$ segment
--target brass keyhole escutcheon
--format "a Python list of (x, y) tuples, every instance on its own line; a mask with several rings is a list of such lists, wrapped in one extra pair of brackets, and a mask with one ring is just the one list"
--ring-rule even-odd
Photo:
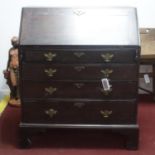
[(73, 104), (75, 105), (73, 106), (80, 108), (81, 108), (85, 106), (85, 103), (81, 102), (77, 102)]
[(80, 72), (86, 68), (85, 66), (75, 66), (74, 69), (78, 72)]
[(74, 52), (74, 55), (78, 58), (80, 58), (86, 54), (83, 52)]
[(74, 83), (75, 87), (79, 89), (83, 87), (84, 85), (84, 83)]
[(82, 16), (81, 15), (85, 14), (85, 11), (80, 9), (76, 9), (78, 10), (74, 10), (73, 13), (78, 16)]

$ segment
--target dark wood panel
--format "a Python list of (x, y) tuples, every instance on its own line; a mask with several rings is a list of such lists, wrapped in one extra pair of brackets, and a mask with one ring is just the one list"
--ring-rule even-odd
[[(65, 123), (92, 124), (120, 124), (135, 123), (136, 121), (135, 117), (136, 113), (136, 106), (135, 102), (131, 101), (83, 101), (83, 103), (80, 99), (80, 101), (62, 101), (40, 102), (23, 102), (23, 111), (25, 115), (22, 119), (22, 122), (29, 123), (57, 123), (57, 124)], [(37, 111), (36, 109), (34, 113), (34, 110), (37, 106)]]
[(135, 82), (115, 82), (111, 81), (110, 83), (112, 87), (112, 90), (107, 92), (108, 91), (103, 91), (102, 83), (98, 81), (99, 82), (85, 82), (81, 81), (63, 82), (58, 82), (54, 81), (50, 83), (48, 82), (41, 82), (39, 83), (31, 81), (24, 81), (24, 86), (22, 90), (22, 96), (25, 98), (96, 98), (107, 99), (105, 98), (114, 99), (120, 99), (135, 98), (135, 97), (137, 94), (137, 83)]
[[(27, 64), (23, 64), (22, 69), (22, 73), (23, 79), (37, 81), (56, 80), (86, 80), (84, 79), (91, 80), (100, 80), (103, 78), (108, 78), (112, 80), (137, 80), (137, 74), (138, 66), (135, 64), (123, 64), (125, 65), (119, 64), (72, 64), (67, 65), (63, 64), (51, 64), (53, 65), (48, 64), (44, 64), (38, 63), (40, 64), (29, 63), (25, 63)], [(124, 74), (121, 73), (126, 73)]]
[(117, 8), (111, 7), (107, 8), (103, 7), (99, 7), (91, 8), (93, 7), (85, 8), (87, 7), (79, 8), (23, 8), (22, 18), (24, 19), (21, 23), (20, 44), (23, 45), (139, 45), (139, 37), (138, 32), (137, 23), (136, 8)]
[(95, 63), (111, 63), (115, 62), (122, 63), (129, 63), (137, 61), (138, 57), (139, 57), (139, 53), (138, 53), (134, 50), (124, 49), (126, 48), (119, 50), (117, 49), (109, 50), (105, 48), (98, 50), (92, 50), (91, 48), (86, 50), (68, 49), (67, 50), (63, 49), (60, 50), (56, 49), (51, 49), (47, 50), (42, 49), (38, 50), (33, 50), (33, 48), (30, 50), (25, 50), (24, 54), (23, 52), (24, 57), (23, 60), (26, 61), (40, 62), (53, 63)]

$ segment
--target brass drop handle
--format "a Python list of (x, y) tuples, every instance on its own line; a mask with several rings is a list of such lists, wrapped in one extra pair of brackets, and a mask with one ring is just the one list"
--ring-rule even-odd
[(103, 77), (108, 78), (110, 75), (111, 73), (112, 75), (113, 71), (114, 70), (110, 69), (106, 68), (108, 69), (101, 70), (101, 73), (105, 76)]
[(58, 88), (55, 88), (51, 86), (47, 88), (45, 88), (45, 92), (49, 95), (51, 95), (58, 90), (56, 89)]
[(112, 110), (101, 110), (100, 113), (101, 114), (103, 118), (107, 118), (112, 114)]
[(48, 75), (46, 76), (52, 77), (53, 77), (53, 76), (56, 72), (58, 70), (50, 68), (49, 69), (45, 69), (44, 72)]
[(106, 54), (101, 54), (101, 56), (105, 62), (111, 62), (114, 57), (114, 54), (108, 53), (104, 53)]
[(56, 58), (56, 53), (48, 52), (49, 53), (44, 53), (44, 58), (45, 56), (46, 61), (50, 61), (51, 62), (52, 61), (55, 56)]
[(75, 57), (76, 56), (78, 58), (80, 58), (86, 54), (83, 52), (75, 52), (73, 53)]
[(101, 93), (102, 92), (104, 96), (107, 96), (111, 94), (112, 90), (112, 88), (111, 88), (108, 90), (101, 89)]
[(45, 115), (46, 113), (50, 118), (54, 118), (52, 117), (57, 114), (57, 111), (53, 109), (49, 109), (45, 111)]
[(74, 69), (78, 72), (80, 72), (86, 68), (85, 66), (75, 66)]

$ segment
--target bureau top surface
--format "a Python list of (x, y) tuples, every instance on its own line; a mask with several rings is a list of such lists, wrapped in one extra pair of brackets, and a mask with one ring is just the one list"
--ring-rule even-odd
[(117, 8), (109, 8), (97, 7), (95, 8), (23, 8), (22, 13), (20, 31), (20, 45), (139, 45), (139, 34), (138, 29), (136, 9), (134, 8), (121, 7)]

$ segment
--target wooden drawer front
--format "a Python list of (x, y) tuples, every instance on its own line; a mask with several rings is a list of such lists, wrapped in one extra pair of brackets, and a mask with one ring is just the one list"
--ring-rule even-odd
[(112, 86), (112, 90), (108, 91), (103, 91), (102, 85), (101, 82), (58, 82), (54, 81), (50, 83), (46, 83), (42, 82), (38, 83), (28, 81), (24, 81), (24, 85), (22, 93), (24, 98), (99, 98), (103, 99), (108, 98), (112, 99), (112, 98), (116, 99), (121, 98), (119, 99), (134, 98), (137, 94), (137, 86), (136, 82), (110, 82), (110, 83)]
[(46, 64), (36, 64), (30, 63), (32, 64), (24, 64), (22, 68), (22, 71), (23, 79), (32, 80), (42, 81), (47, 80), (73, 80), (99, 80), (103, 78), (109, 78), (112, 80), (137, 80), (137, 73), (138, 69), (136, 68), (139, 67), (135, 64), (123, 64), (125, 65), (117, 64), (107, 64), (103, 65), (99, 64), (91, 64), (87, 65), (83, 64), (71, 65), (60, 65), (56, 64), (50, 65)]
[(136, 121), (136, 106), (135, 102), (131, 101), (80, 101), (80, 100), (75, 102), (73, 101), (60, 101), (62, 102), (57, 101), (45, 102), (46, 101), (38, 102), (23, 102), (23, 112), (24, 114), (22, 120), (23, 122), (32, 123), (55, 123), (59, 124), (64, 123), (76, 123), (83, 124), (81, 123), (88, 124), (119, 124), (123, 123), (126, 124), (131, 123), (135, 123)]
[(135, 62), (135, 59), (136, 61), (138, 56), (135, 51), (136, 50), (129, 50), (125, 49), (119, 50), (92, 50), (90, 49), (89, 51), (81, 50), (77, 51), (71, 50), (40, 50), (36, 51), (32, 50), (28, 50), (24, 51), (24, 55), (25, 61), (41, 62), (54, 63), (104, 63), (119, 62), (119, 63), (123, 62), (124, 63)]

